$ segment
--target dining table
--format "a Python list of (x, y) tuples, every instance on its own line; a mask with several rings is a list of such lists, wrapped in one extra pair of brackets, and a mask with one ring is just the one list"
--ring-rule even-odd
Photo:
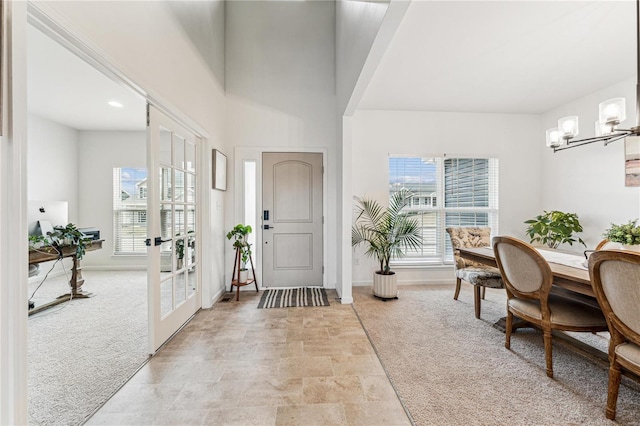
[[(553, 282), (552, 293), (576, 300), (599, 308), (592, 286), (587, 265), (587, 259), (583, 253), (579, 253), (542, 247), (536, 247), (539, 253), (543, 256), (550, 266), (553, 276)], [(497, 268), (497, 264), (492, 246), (474, 248), (456, 248), (462, 258)], [(602, 359), (607, 360), (607, 353), (572, 337), (565, 333), (554, 330), (554, 335)], [(493, 325), (504, 332), (506, 326), (506, 319), (502, 318)], [(514, 317), (514, 329), (531, 326), (523, 320), (517, 321)]]

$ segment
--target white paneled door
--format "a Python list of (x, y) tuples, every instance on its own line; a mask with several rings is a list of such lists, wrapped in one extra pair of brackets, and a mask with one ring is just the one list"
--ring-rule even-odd
[(263, 212), (262, 219), (263, 287), (274, 287), (322, 286), (323, 282), (323, 155), (319, 153), (263, 153), (262, 163), (263, 177)]
[(197, 212), (197, 188), (198, 140), (194, 135), (154, 108), (149, 105), (148, 146), (148, 179), (146, 183), (148, 222), (148, 274), (149, 344), (152, 354), (193, 315), (201, 306), (198, 251), (200, 230)]

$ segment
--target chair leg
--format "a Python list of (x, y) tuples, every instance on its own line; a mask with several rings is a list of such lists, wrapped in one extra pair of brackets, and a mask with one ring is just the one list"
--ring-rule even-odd
[(609, 379), (608, 392), (606, 412), (606, 418), (611, 420), (615, 420), (616, 412), (616, 408), (619, 389), (620, 384), (621, 380), (621, 375), (620, 368), (613, 359), (609, 370)]
[(543, 330), (544, 342), (545, 355), (546, 365), (546, 373), (548, 377), (553, 378), (552, 354), (552, 339), (551, 330)]
[(475, 287), (474, 285), (474, 300), (475, 316), (478, 320), (480, 318), (481, 304), (481, 286), (476, 285)]
[(456, 287), (454, 295), (454, 300), (457, 300), (460, 292), (461, 284), (461, 278), (456, 278)]
[(508, 309), (507, 312), (506, 322), (505, 339), (505, 347), (506, 349), (510, 349), (510, 342), (512, 330), (513, 320), (513, 315)]

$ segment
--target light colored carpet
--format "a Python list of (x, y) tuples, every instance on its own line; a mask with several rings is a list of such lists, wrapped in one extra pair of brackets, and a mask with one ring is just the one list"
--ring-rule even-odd
[[(472, 287), (463, 285), (459, 300), (453, 301), (454, 286), (408, 286), (401, 288), (398, 300), (383, 302), (371, 296), (371, 288), (354, 287), (354, 307), (401, 398), (417, 425), (614, 425), (605, 416), (608, 376), (608, 366), (605, 362), (577, 353), (566, 344), (554, 339), (554, 380), (546, 376), (542, 334), (531, 329), (520, 329), (512, 335), (511, 351), (504, 348), (504, 335), (491, 325), (506, 313), (504, 291), (488, 289), (480, 320), (474, 317)], [(640, 385), (624, 377), (618, 401), (617, 423), (625, 425), (640, 425)], [(601, 337), (590, 335), (591, 339), (606, 340)]]
[[(147, 296), (146, 273), (142, 271), (83, 271), (86, 290), (95, 293), (95, 298), (79, 299), (58, 305), (30, 317), (28, 322), (29, 390), (29, 423), (33, 425), (80, 425), (90, 414), (110, 397), (147, 360)], [(38, 305), (68, 291), (67, 277), (48, 278), (33, 299)], [(30, 295), (36, 285), (30, 285)]]

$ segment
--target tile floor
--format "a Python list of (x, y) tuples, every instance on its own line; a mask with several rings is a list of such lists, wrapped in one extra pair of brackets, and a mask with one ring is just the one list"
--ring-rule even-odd
[(218, 302), (212, 309), (203, 310), (88, 421), (88, 425), (131, 425), (154, 424), (195, 425), (233, 424), (247, 425), (406, 425), (410, 422), (351, 306), (339, 304), (334, 291), (328, 291), (331, 307), (258, 309), (259, 294), (252, 292), (241, 293), (241, 301)]

